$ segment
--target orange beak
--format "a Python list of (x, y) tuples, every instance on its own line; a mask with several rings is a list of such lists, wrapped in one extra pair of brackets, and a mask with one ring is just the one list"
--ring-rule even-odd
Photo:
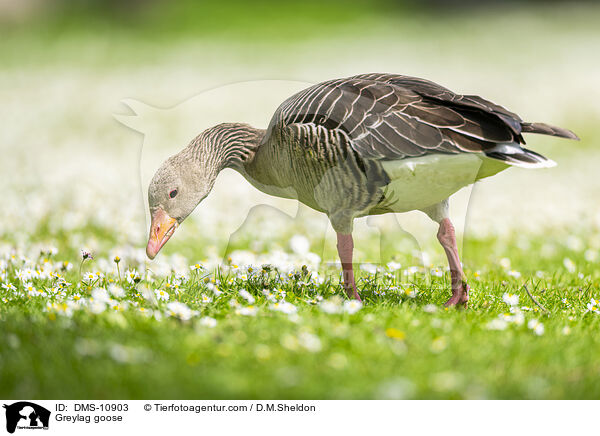
[(150, 259), (154, 259), (160, 250), (166, 243), (174, 233), (178, 225), (177, 219), (172, 218), (163, 210), (159, 208), (152, 214), (152, 219), (148, 244), (146, 250), (146, 254)]

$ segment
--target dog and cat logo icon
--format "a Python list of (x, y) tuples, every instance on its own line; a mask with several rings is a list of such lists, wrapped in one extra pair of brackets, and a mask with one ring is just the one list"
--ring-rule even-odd
[(45, 408), (32, 402), (21, 401), (8, 405), (2, 405), (6, 410), (6, 430), (10, 433), (14, 433), (16, 429), (48, 429), (51, 412)]

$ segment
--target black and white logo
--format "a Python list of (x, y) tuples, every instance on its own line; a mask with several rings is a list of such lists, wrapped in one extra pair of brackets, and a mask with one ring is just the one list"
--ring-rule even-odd
[(8, 405), (2, 405), (6, 410), (6, 428), (9, 433), (14, 433), (16, 429), (48, 429), (51, 412), (45, 408), (34, 403), (25, 401), (21, 401)]

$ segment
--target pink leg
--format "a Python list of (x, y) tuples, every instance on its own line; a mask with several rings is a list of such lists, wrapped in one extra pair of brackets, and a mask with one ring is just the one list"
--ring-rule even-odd
[(362, 301), (358, 293), (357, 292), (354, 277), (352, 260), (353, 254), (353, 239), (351, 234), (343, 234), (337, 233), (337, 247), (342, 266), (343, 274), (343, 284), (349, 298), (353, 298), (357, 300)]
[(452, 296), (445, 304), (445, 306), (464, 305), (466, 308), (469, 297), (469, 287), (466, 282), (465, 278), (459, 258), (456, 241), (454, 227), (448, 218), (444, 218), (441, 222), (437, 236), (439, 241), (444, 248), (448, 261), (451, 273), (452, 291)]

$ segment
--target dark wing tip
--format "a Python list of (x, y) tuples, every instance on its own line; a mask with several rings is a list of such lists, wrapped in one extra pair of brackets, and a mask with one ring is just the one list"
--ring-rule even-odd
[(570, 130), (566, 129), (562, 129), (569, 135), (568, 138), (568, 139), (572, 139), (578, 141), (580, 141), (580, 137), (576, 134)]
[(575, 133), (570, 130), (554, 126), (549, 125), (544, 123), (527, 123), (523, 122), (525, 123), (521, 123), (522, 131), (524, 133), (531, 133), (542, 134), (575, 140), (581, 140)]

